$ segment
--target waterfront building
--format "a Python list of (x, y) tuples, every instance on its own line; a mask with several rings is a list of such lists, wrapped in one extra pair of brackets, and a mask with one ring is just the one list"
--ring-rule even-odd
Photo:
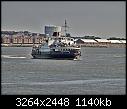
[(78, 39), (77, 38), (76, 43), (81, 44), (93, 44), (98, 42), (93, 39)]
[(112, 44), (116, 44), (114, 43), (118, 44), (123, 43), (119, 40), (109, 40)]
[(126, 44), (126, 40), (120, 40), (122, 43)]
[(107, 44), (111, 43), (109, 40), (105, 39), (94, 39), (100, 44)]

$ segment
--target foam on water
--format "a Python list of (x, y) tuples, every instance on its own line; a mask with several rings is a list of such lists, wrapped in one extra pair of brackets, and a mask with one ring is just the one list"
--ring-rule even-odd
[(3, 58), (27, 58), (25, 57), (18, 56), (8, 55), (2, 55)]

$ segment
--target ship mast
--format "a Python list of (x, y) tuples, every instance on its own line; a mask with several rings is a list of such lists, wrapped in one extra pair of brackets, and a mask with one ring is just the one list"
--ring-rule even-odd
[(69, 28), (69, 25), (68, 27), (67, 23), (65, 18), (65, 25), (61, 27), (64, 27), (65, 29), (64, 28), (65, 34), (66, 37), (67, 35), (67, 28)]

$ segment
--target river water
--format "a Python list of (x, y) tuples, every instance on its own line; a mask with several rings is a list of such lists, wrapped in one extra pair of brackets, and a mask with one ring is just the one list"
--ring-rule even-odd
[(126, 84), (126, 71), (125, 67), (126, 61), (125, 62), (126, 57), (125, 48), (94, 48), (86, 47), (82, 48), (82, 55), (80, 60), (66, 60), (36, 59), (32, 59), (31, 54), (30, 56), (31, 51), (31, 47), (2, 47), (1, 50), (2, 50), (1, 57), (1, 85), (2, 89), (1, 90), (3, 95), (19, 95), (28, 94), (55, 95), (60, 94), (65, 95), (73, 95), (77, 94), (90, 95), (121, 95), (125, 94)]

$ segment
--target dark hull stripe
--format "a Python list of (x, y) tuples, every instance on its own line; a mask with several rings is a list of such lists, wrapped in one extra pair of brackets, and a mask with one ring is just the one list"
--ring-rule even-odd
[(81, 56), (80, 55), (68, 54), (37, 54), (39, 55), (35, 54), (32, 54), (33, 58), (46, 59), (54, 59), (52, 58), (57, 59), (73, 59), (77, 56)]

